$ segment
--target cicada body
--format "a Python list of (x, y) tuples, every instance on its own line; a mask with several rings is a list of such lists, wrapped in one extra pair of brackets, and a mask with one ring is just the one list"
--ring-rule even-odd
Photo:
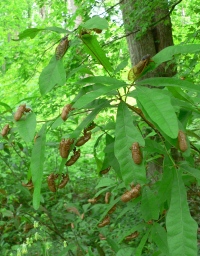
[(7, 135), (10, 129), (9, 124), (8, 124), (4, 126), (2, 130), (1, 134), (3, 137)]
[(106, 216), (101, 223), (98, 224), (98, 227), (103, 227), (109, 224), (110, 222), (110, 216)]
[(56, 46), (55, 55), (57, 60), (62, 59), (65, 54), (68, 48), (69, 48), (69, 44), (68, 35), (64, 37), (63, 37), (57, 47)]
[(148, 55), (143, 56), (140, 62), (138, 63), (131, 69), (130, 70), (128, 74), (128, 80), (132, 81), (136, 79), (136, 78), (140, 76), (144, 69), (151, 61), (151, 59), (150, 54), (146, 54)]
[(139, 144), (140, 143), (136, 142), (134, 143), (133, 144), (131, 149), (132, 151), (132, 156), (134, 163), (139, 165), (142, 161), (142, 155)]
[(67, 184), (69, 180), (69, 176), (67, 173), (66, 175), (62, 175), (62, 180), (60, 184), (59, 183), (58, 188), (64, 188)]
[(187, 142), (186, 136), (184, 132), (183, 131), (179, 131), (178, 136), (178, 141), (180, 150), (184, 152), (186, 151), (188, 147)]

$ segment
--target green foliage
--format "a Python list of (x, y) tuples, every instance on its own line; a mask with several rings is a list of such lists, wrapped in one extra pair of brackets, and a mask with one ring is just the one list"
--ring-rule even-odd
[[(74, 21), (81, 10), (77, 9), (76, 15), (63, 14), (67, 19), (62, 29), (60, 16), (56, 19), (47, 12), (55, 23), (53, 27), (48, 18), (43, 20), (40, 16), (28, 21), (35, 23), (35, 29), (20, 23), (20, 32), (9, 45), (5, 45), (6, 67), (1, 77), (2, 86), (1, 119), (1, 129), (7, 124), (11, 127), (6, 135), (1, 136), (0, 145), (0, 178), (1, 182), (0, 197), (2, 204), (0, 216), (1, 245), (4, 255), (20, 254), (63, 255), (197, 255), (197, 232), (199, 201), (197, 187), (200, 181), (199, 170), (199, 82), (199, 75), (194, 79), (189, 78), (180, 79), (179, 75), (171, 78), (158, 77), (142, 80), (132, 84), (127, 83), (127, 74), (123, 70), (127, 65), (127, 50), (117, 43), (102, 48), (104, 41), (112, 37), (112, 29), (119, 29), (107, 19), (96, 16), (84, 20), (78, 29), (72, 30)], [(143, 72), (150, 72), (166, 61), (176, 61), (178, 69), (182, 70), (191, 64), (194, 69), (199, 65), (197, 61), (200, 50), (198, 42), (194, 44), (181, 44), (166, 48), (152, 58), (154, 62)], [(69, 34), (70, 46), (66, 55), (61, 60), (56, 60), (53, 45), (60, 40), (60, 33)], [(13, 121), (14, 108), (22, 102), (31, 106), (31, 112), (24, 114), (20, 121)], [(59, 145), (63, 138), (74, 140), (68, 148), (68, 158), (61, 159)], [(184, 132), (187, 148), (183, 153), (180, 149), (180, 141), (178, 134), (180, 130)], [(65, 122), (60, 115), (65, 104), (72, 104)], [(57, 174), (56, 179), (52, 181), (55, 186), (55, 192), (49, 189), (47, 178), (52, 174)], [(82, 16), (86, 17), (92, 1), (82, 3)], [(75, 153), (79, 148), (81, 153), (80, 158), (71, 165), (65, 165), (69, 159), (74, 159)], [(51, 6), (57, 15), (63, 6), (60, 2)], [(63, 180), (62, 174), (69, 175), (70, 180), (64, 187), (60, 186)], [(137, 16), (144, 15), (151, 20), (151, 16), (142, 8)], [(134, 154), (142, 156), (140, 163), (134, 162)], [(94, 29), (108, 29), (97, 36)], [(35, 8), (43, 7), (43, 1), (36, 1)], [(17, 17), (24, 11), (20, 5), (17, 10)], [(190, 200), (190, 194), (197, 191), (194, 200)], [(139, 144), (139, 151), (133, 147), (134, 142)], [(16, 96), (15, 87), (22, 93)], [(186, 60), (185, 64), (180, 65), (181, 59)], [(158, 1), (153, 1), (152, 10)], [(109, 201), (104, 198), (110, 193)], [(13, 51), (17, 44), (20, 49)], [(142, 6), (137, 2), (137, 9)], [(83, 145), (75, 145), (81, 141)], [(9, 46), (12, 53), (8, 53)], [(195, 60), (192, 64), (192, 55)]]

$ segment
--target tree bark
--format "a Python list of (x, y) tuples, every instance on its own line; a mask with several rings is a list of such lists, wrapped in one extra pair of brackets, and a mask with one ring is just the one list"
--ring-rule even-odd
[[(127, 42), (130, 54), (131, 62), (133, 66), (139, 62), (145, 55), (149, 54), (153, 56), (160, 51), (166, 47), (173, 45), (172, 29), (170, 15), (166, 15), (169, 13), (168, 4), (167, 0), (160, 0), (158, 5), (156, 0), (143, 1), (133, 0), (124, 0), (121, 4), (121, 6), (125, 30), (126, 34), (131, 34), (127, 36)], [(154, 71), (148, 74), (144, 77), (161, 76), (173, 76), (176, 72), (173, 65), (166, 68), (166, 64), (162, 64)], [(166, 19), (161, 20), (164, 16)], [(143, 5), (147, 2), (146, 6)], [(143, 10), (141, 15), (141, 9)], [(146, 12), (144, 11), (146, 7)]]

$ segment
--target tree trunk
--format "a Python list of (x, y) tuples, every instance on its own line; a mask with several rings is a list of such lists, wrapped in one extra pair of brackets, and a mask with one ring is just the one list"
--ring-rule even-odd
[[(128, 46), (130, 54), (131, 62), (133, 66), (139, 62), (144, 55), (150, 54), (150, 56), (153, 56), (160, 51), (166, 47), (173, 45), (172, 30), (171, 21), (169, 13), (168, 4), (167, 0), (151, 0), (147, 1), (141, 0), (123, 0), (121, 6), (125, 30), (126, 34), (128, 34), (127, 39)], [(164, 63), (155, 70), (146, 74), (142, 79), (157, 76), (164, 77), (176, 75), (176, 71), (173, 64), (168, 66)], [(149, 163), (147, 167), (147, 174), (149, 177), (153, 177), (156, 170), (160, 172), (162, 171), (162, 165), (163, 159), (159, 158), (154, 162)]]
[[(143, 1), (133, 0), (124, 0), (121, 4), (122, 13), (123, 17), (125, 30), (126, 34), (130, 34), (127, 37), (127, 41), (130, 54), (131, 61), (133, 66), (139, 62), (145, 55), (149, 54), (153, 56), (161, 50), (168, 46), (173, 45), (172, 31), (170, 15), (166, 15), (169, 13), (168, 6), (168, 2), (165, 0), (160, 0), (158, 5), (156, 0)], [(155, 71), (148, 74), (144, 77), (161, 76), (173, 76), (175, 73), (173, 64), (166, 69), (166, 64), (162, 64), (164, 65), (159, 66)], [(148, 3), (145, 6), (144, 3)], [(166, 17), (163, 19), (161, 18)], [(162, 20), (159, 22), (157, 21)]]

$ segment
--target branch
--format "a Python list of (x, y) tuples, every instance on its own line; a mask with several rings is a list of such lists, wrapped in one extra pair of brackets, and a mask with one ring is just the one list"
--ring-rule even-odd
[[(168, 17), (172, 12), (176, 6), (177, 5), (181, 2), (183, 1), (181, 0), (179, 0), (179, 1), (172, 5), (171, 10), (164, 16), (157, 21), (150, 24), (149, 28), (153, 28), (154, 27), (160, 22)], [(119, 37), (109, 42), (104, 44), (103, 46), (110, 44), (125, 37), (127, 37), (140, 31), (142, 29), (137, 29), (137, 30), (127, 33), (126, 34)]]

